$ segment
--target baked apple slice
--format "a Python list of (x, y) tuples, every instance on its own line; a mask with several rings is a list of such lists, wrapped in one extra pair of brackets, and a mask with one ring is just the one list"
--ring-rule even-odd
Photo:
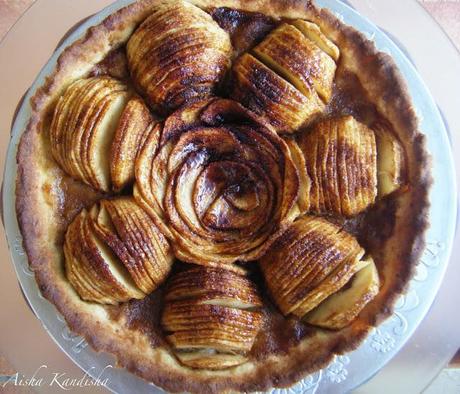
[(134, 170), (136, 157), (150, 131), (155, 125), (157, 121), (151, 114), (141, 98), (135, 97), (128, 102), (123, 111), (116, 129), (111, 147), (111, 151), (110, 158), (111, 158), (110, 169), (113, 191), (120, 191), (128, 185), (134, 183)]
[[(50, 127), (49, 134), (51, 145), (51, 149), (53, 156), (65, 171), (70, 174), (77, 174), (80, 179), (84, 178), (83, 170), (79, 164), (80, 160), (75, 158), (75, 151), (72, 147), (72, 140), (77, 132), (83, 128), (76, 129), (76, 122), (79, 121), (81, 125), (89, 119), (90, 111), (88, 112), (89, 103), (93, 103), (97, 92), (105, 89), (106, 79), (93, 78), (78, 80), (71, 84), (59, 99), (54, 111)], [(88, 105), (86, 106), (81, 105), (81, 101), (86, 101)]]
[(215, 370), (223, 369), (237, 366), (246, 362), (247, 358), (241, 355), (235, 354), (221, 354), (204, 348), (203, 350), (199, 350), (176, 352), (176, 356), (182, 364), (191, 368)]
[(86, 162), (85, 163), (80, 154), (80, 146), (83, 136), (87, 131), (91, 132), (94, 126), (94, 122), (103, 106), (105, 101), (111, 94), (120, 89), (124, 90), (126, 86), (122, 85), (118, 86), (118, 82), (110, 78), (91, 78), (91, 80), (84, 80), (83, 88), (79, 94), (73, 101), (73, 110), (70, 114), (64, 127), (63, 132), (65, 136), (64, 144), (62, 146), (64, 162), (70, 170), (79, 175), (81, 180), (90, 179), (91, 175)]
[(324, 105), (314, 91), (308, 91), (303, 94), (292, 85), (251, 55), (246, 53), (237, 60), (233, 67), (234, 88), (232, 97), (259, 115), (265, 116), (276, 130), (281, 133), (292, 133), (313, 120), (323, 111)]
[(240, 309), (249, 309), (255, 306), (261, 306), (261, 301), (255, 287), (245, 275), (245, 270), (235, 266), (230, 266), (223, 269), (211, 266), (206, 269), (199, 267), (188, 268), (183, 274), (173, 276), (168, 283), (168, 290), (165, 296), (165, 301), (174, 300), (179, 300), (213, 294), (213, 304), (220, 303), (229, 305), (233, 304)]
[(378, 197), (381, 198), (392, 193), (401, 187), (404, 181), (404, 171), (405, 161), (403, 148), (394, 134), (390, 131), (382, 127), (376, 127), (375, 130), (377, 149), (377, 166), (378, 188)]
[(354, 237), (338, 226), (327, 221), (323, 218), (304, 216), (293, 223), (286, 231), (271, 247), (267, 253), (259, 262), (268, 288), (272, 297), (279, 308), (284, 315), (293, 315), (301, 318), (330, 296), (340, 290), (364, 264), (361, 260), (364, 255), (364, 251)]
[(319, 122), (311, 129), (299, 135), (298, 144), (305, 157), (306, 167), (311, 180), (310, 195), (310, 212), (322, 213), (331, 212), (346, 216), (353, 216), (363, 211), (375, 202), (377, 194), (377, 157), (375, 137), (374, 132), (351, 116), (345, 116), (339, 118), (329, 119)]
[(66, 235), (66, 239), (63, 247), (65, 259), (65, 269), (67, 277), (70, 282), (82, 299), (106, 304), (112, 302), (111, 298), (99, 289), (99, 284), (92, 279), (94, 275), (88, 273), (88, 269), (85, 267), (86, 261), (83, 261), (83, 256), (81, 250), (80, 230), (86, 213), (79, 214), (68, 228)]
[(268, 66), (292, 83), (295, 86), (306, 96), (311, 96), (311, 91), (315, 90), (326, 103), (330, 100), (332, 93), (332, 87), (336, 69), (336, 65), (333, 59), (328, 54), (318, 47), (316, 43), (307, 38), (299, 29), (292, 25), (285, 23), (272, 32), (258, 45), (253, 50), (256, 56)]
[(292, 22), (293, 25), (301, 31), (304, 35), (318, 46), (322, 50), (326, 53), (336, 62), (339, 60), (340, 52), (339, 48), (322, 32), (318, 25), (314, 23), (307, 21), (298, 19)]
[(365, 306), (378, 294), (380, 285), (378, 272), (372, 258), (362, 261), (366, 263), (364, 267), (356, 273), (350, 281), (351, 286), (332, 295), (305, 317), (305, 321), (311, 324), (325, 328), (332, 329), (342, 329), (351, 323), (358, 315)]
[[(168, 242), (164, 236), (149, 216), (135, 201), (133, 197), (122, 197), (112, 200), (105, 200), (101, 202), (101, 207), (105, 209), (110, 217), (117, 234), (121, 241), (125, 244), (134, 264), (125, 263), (128, 269), (136, 270), (142, 273), (141, 280), (135, 283), (148, 294), (158, 287), (166, 278), (170, 271), (174, 259)], [(136, 280), (136, 275), (132, 276)]]
[(118, 121), (129, 96), (128, 88), (122, 83), (110, 77), (93, 77), (77, 81), (70, 85), (58, 101), (54, 111), (49, 133), (52, 154), (63, 170), (73, 177), (99, 190), (110, 191), (110, 149)]
[(181, 1), (167, 1), (159, 3), (152, 14), (145, 20), (133, 34), (127, 44), (127, 53), (128, 63), (133, 79), (139, 90), (143, 92), (154, 109), (168, 113), (193, 99), (209, 97), (230, 65), (232, 47), (229, 35), (204, 11), (189, 2)]
[(189, 367), (205, 369), (222, 369), (242, 364), (247, 360), (246, 355), (251, 349), (262, 323), (262, 315), (256, 309), (263, 305), (254, 286), (238, 268), (232, 267), (228, 270), (224, 268), (197, 266), (192, 267), (176, 274), (171, 279), (166, 289), (165, 302), (161, 323), (166, 334), (166, 338), (173, 348), (177, 357), (182, 364)]
[(308, 212), (310, 208), (310, 200), (311, 180), (309, 175), (307, 171), (306, 161), (302, 151), (294, 138), (285, 137), (284, 139), (289, 148), (291, 155), (292, 159), (296, 166), (299, 178), (299, 194), (297, 202), (298, 207), (301, 214)]
[(82, 143), (80, 152), (83, 163), (87, 169), (87, 174), (90, 181), (96, 188), (105, 191), (109, 191), (111, 186), (110, 171), (110, 158), (111, 146), (117, 125), (128, 98), (127, 94), (121, 94), (115, 93), (102, 102), (103, 107), (91, 130), (87, 129), (82, 138)]

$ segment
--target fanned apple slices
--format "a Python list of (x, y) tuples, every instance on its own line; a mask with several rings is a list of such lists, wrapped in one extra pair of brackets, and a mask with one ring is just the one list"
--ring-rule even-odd
[(404, 150), (395, 136), (388, 128), (380, 124), (375, 126), (375, 131), (377, 147), (377, 166), (378, 188), (378, 196), (381, 198), (392, 193), (401, 187), (404, 183), (405, 163)]
[(264, 115), (269, 119), (271, 124), (279, 131), (292, 133), (305, 123), (306, 119), (312, 119), (322, 111), (324, 106), (315, 92), (308, 91), (306, 96), (280, 76), (274, 72), (253, 56), (246, 53), (241, 56), (236, 62), (233, 67), (234, 81), (235, 85), (232, 96), (236, 100), (259, 115)]
[(93, 77), (79, 80), (70, 85), (59, 100), (55, 109), (49, 132), (52, 154), (63, 170), (73, 177), (99, 190), (107, 192), (111, 190), (120, 191), (134, 181), (134, 164), (139, 150), (150, 131), (158, 121), (151, 115), (149, 110), (140, 98), (132, 95), (125, 84), (110, 77)]
[(149, 217), (136, 203), (132, 197), (123, 197), (112, 200), (102, 200), (99, 205), (93, 206), (89, 213), (84, 209), (69, 226), (66, 234), (64, 248), (66, 273), (70, 282), (83, 300), (109, 304), (115, 304), (134, 298), (141, 299), (154, 290), (165, 280), (172, 266), (173, 258), (168, 242)]
[(310, 130), (298, 136), (298, 143), (305, 157), (307, 170), (311, 183), (309, 198), (311, 212), (322, 213), (331, 212), (347, 216), (353, 216), (363, 211), (375, 202), (377, 194), (377, 161), (376, 144), (374, 132), (364, 125), (355, 120), (351, 115), (339, 118), (329, 119), (319, 122)]
[(349, 217), (359, 214), (365, 210), (374, 203), (377, 197), (382, 198), (400, 188), (404, 182), (405, 161), (403, 148), (389, 128), (381, 124), (372, 125), (376, 130), (372, 130), (349, 115), (338, 118), (324, 120), (314, 125), (311, 129), (299, 134), (297, 140), (285, 138), (298, 169), (300, 182), (300, 192), (297, 204), (302, 212), (325, 213), (334, 213)]
[(256, 113), (264, 114), (279, 133), (293, 133), (303, 126), (307, 125), (317, 118), (331, 98), (333, 82), (336, 69), (336, 63), (340, 54), (338, 47), (322, 33), (319, 27), (313, 23), (301, 20), (296, 20), (289, 23), (284, 23), (274, 30), (258, 45), (253, 50), (253, 55), (247, 54), (242, 55), (236, 62), (233, 68), (233, 78), (234, 86), (232, 97), (238, 100)]
[(136, 182), (133, 194), (139, 204), (156, 218), (164, 233), (171, 241), (177, 258), (185, 262), (206, 265), (210, 263), (231, 264), (237, 261), (250, 261), (259, 258), (286, 224), (292, 222), (295, 216), (292, 211), (298, 196), (299, 179), (289, 149), (283, 140), (261, 119), (234, 101), (217, 98), (199, 102), (176, 111), (161, 125), (153, 129), (136, 160)]
[(126, 85), (110, 77), (95, 77), (76, 81), (71, 84), (60, 98), (56, 106), (50, 128), (51, 149), (53, 156), (63, 169), (70, 175), (99, 190), (108, 191), (110, 187), (110, 178), (109, 163), (111, 143), (121, 114), (129, 95)]
[[(339, 227), (321, 218), (305, 216), (293, 223), (285, 233), (275, 242), (267, 253), (260, 261), (266, 283), (274, 300), (284, 315), (294, 315), (301, 318), (347, 284), (354, 275), (373, 263), (369, 259), (362, 261), (365, 252), (358, 243), (355, 238)], [(374, 276), (369, 291), (364, 291), (365, 287), (362, 282), (369, 282), (366, 278), (358, 280), (349, 292), (341, 295), (347, 299), (347, 294), (352, 294), (354, 298), (351, 304), (347, 300), (327, 299), (326, 307), (317, 313), (315, 318), (309, 321), (313, 324), (319, 322), (321, 326), (335, 328), (350, 323), (367, 303), (376, 295), (378, 288), (378, 276)], [(341, 304), (345, 309), (340, 309)], [(364, 273), (360, 277), (368, 275)]]
[(336, 68), (335, 61), (314, 42), (309, 39), (295, 26), (285, 23), (269, 34), (259, 45), (254, 48), (254, 53), (263, 61), (284, 77), (300, 90), (304, 94), (309, 94), (313, 88), (325, 102), (329, 102), (332, 92), (332, 86)]
[(161, 321), (163, 329), (166, 333), (166, 338), (173, 348), (175, 355), (183, 365), (194, 368), (211, 369), (222, 369), (238, 365), (247, 361), (246, 355), (251, 349), (262, 323), (262, 314), (255, 309), (262, 306), (262, 302), (253, 283), (246, 277), (243, 269), (233, 266), (228, 269), (211, 267), (194, 266), (172, 276), (168, 283), (164, 301), (165, 305)]
[(211, 94), (223, 75), (230, 66), (232, 47), (229, 35), (213, 20), (211, 16), (199, 8), (185, 1), (165, 1), (158, 4), (151, 15), (144, 21), (131, 37), (127, 45), (128, 62), (133, 79), (137, 86), (146, 96), (151, 104), (155, 109), (169, 112), (197, 97), (204, 99)]

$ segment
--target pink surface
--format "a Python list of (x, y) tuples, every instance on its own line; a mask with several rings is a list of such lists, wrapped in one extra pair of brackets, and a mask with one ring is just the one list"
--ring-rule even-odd
[(460, 2), (458, 1), (422, 0), (424, 1), (419, 1), (422, 5), (434, 18), (441, 26), (459, 50), (460, 50)]

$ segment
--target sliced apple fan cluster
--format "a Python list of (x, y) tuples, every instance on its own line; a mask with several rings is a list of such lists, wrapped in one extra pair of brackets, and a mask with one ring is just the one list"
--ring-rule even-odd
[(134, 181), (134, 164), (138, 149), (156, 122), (150, 112), (141, 99), (135, 96), (130, 92), (125, 84), (110, 77), (93, 77), (76, 81), (70, 85), (59, 99), (55, 108), (50, 128), (50, 143), (53, 156), (63, 170), (73, 177), (99, 190), (107, 192), (111, 190), (118, 191)]
[(134, 82), (140, 91), (144, 92), (149, 104), (156, 110), (163, 113), (168, 113), (186, 103), (192, 99), (206, 97), (213, 93), (214, 89), (230, 66), (232, 47), (229, 35), (217, 24), (209, 14), (197, 7), (185, 1), (161, 2), (133, 34), (127, 44), (127, 56), (131, 74)]
[(169, 273), (174, 259), (168, 242), (149, 216), (137, 204), (132, 197), (120, 197), (112, 200), (103, 200), (98, 204), (93, 206), (90, 211), (84, 210), (79, 214), (69, 226), (65, 238), (64, 249), (66, 273), (70, 282), (83, 300), (109, 304), (117, 304), (133, 298), (141, 299), (154, 290), (165, 280)]
[(277, 131), (281, 133), (293, 133), (303, 126), (307, 125), (317, 118), (323, 111), (331, 96), (336, 67), (336, 62), (339, 58), (339, 50), (336, 45), (325, 36), (315, 24), (301, 20), (296, 20), (291, 23), (284, 23), (273, 31), (258, 45), (249, 53), (243, 54), (236, 62), (233, 68), (233, 87), (232, 97), (253, 111), (266, 117)]
[[(365, 251), (361, 248), (356, 239), (339, 227), (319, 217), (304, 216), (296, 221), (272, 246), (260, 263), (267, 285), (274, 300), (283, 314), (304, 318), (306, 322), (323, 327), (333, 329), (343, 328), (353, 320), (367, 303), (373, 299), (379, 290), (379, 278), (371, 256), (364, 257)], [(349, 281), (352, 285), (344, 291), (340, 291)]]
[(86, 78), (73, 82), (57, 100), (49, 132), (52, 155), (67, 174), (103, 192), (118, 192), (134, 184), (132, 197), (117, 197), (100, 201), (88, 211), (84, 209), (67, 228), (64, 246), (66, 277), (83, 300), (111, 305), (149, 295), (168, 278), (175, 256), (190, 265), (167, 280), (161, 324), (174, 353), (182, 364), (191, 368), (220, 369), (244, 364), (262, 324), (261, 300), (253, 283), (235, 262), (258, 260), (271, 296), (284, 316), (293, 315), (315, 326), (338, 330), (350, 324), (379, 290), (379, 276), (371, 256), (366, 256), (356, 239), (341, 228), (311, 214), (330, 214), (351, 217), (363, 212), (377, 200), (399, 189), (404, 179), (404, 151), (387, 126), (380, 124), (371, 129), (350, 116), (318, 120), (331, 97), (339, 49), (315, 24), (301, 19), (279, 25), (257, 46), (234, 61), (231, 73), (231, 100), (211, 97), (231, 65), (232, 49), (230, 37), (207, 13), (185, 1), (161, 2), (131, 36), (126, 51), (133, 83), (153, 110), (167, 117), (162, 121), (156, 118), (140, 97), (124, 83), (107, 76)]
[(235, 366), (243, 363), (247, 360), (246, 355), (251, 349), (262, 323), (262, 314), (257, 310), (262, 306), (262, 302), (253, 283), (246, 278), (244, 270), (236, 267), (230, 269), (214, 267), (197, 266), (173, 275), (168, 282), (164, 300), (164, 309), (161, 322), (167, 340), (171, 345), (177, 357), (184, 365), (195, 368), (218, 369)]

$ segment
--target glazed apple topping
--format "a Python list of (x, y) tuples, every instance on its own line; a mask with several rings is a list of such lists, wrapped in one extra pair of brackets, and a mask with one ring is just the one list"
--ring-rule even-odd
[(134, 179), (135, 162), (138, 152), (143, 145), (150, 132), (158, 121), (151, 113), (142, 100), (138, 96), (129, 100), (122, 113), (111, 144), (110, 161), (110, 172), (112, 183), (112, 187), (114, 191), (120, 191), (133, 183)]
[(150, 129), (156, 124), (157, 118), (152, 115), (141, 99), (133, 95), (125, 84), (110, 77), (102, 76), (78, 80), (69, 86), (59, 100), (54, 111), (49, 133), (52, 154), (63, 170), (73, 177), (98, 190), (108, 192), (112, 190), (119, 191), (134, 182), (134, 164), (137, 153)]
[(60, 98), (55, 108), (49, 133), (53, 157), (68, 174), (99, 190), (110, 191), (110, 166), (109, 161), (111, 144), (117, 124), (129, 95), (128, 89), (126, 85), (110, 77), (95, 77), (76, 81), (71, 84)]
[(156, 110), (169, 112), (181, 106), (193, 98), (204, 98), (211, 95), (230, 65), (232, 49), (229, 35), (214, 21), (210, 15), (199, 8), (185, 1), (180, 0), (173, 2), (164, 2), (159, 4), (154, 11), (140, 26), (131, 37), (127, 45), (127, 56), (132, 77), (134, 82), (145, 95), (150, 103)]
[(312, 120), (323, 111), (324, 105), (314, 91), (309, 91), (302, 93), (287, 81), (269, 68), (251, 54), (245, 53), (234, 63), (233, 70), (234, 88), (232, 97), (260, 115), (267, 117), (272, 125), (280, 132), (293, 133), (302, 126), (306, 124), (307, 120)]
[(70, 282), (84, 300), (110, 304), (115, 304), (134, 298), (142, 298), (153, 291), (162, 283), (169, 273), (173, 262), (173, 256), (168, 242), (149, 216), (139, 207), (132, 197), (121, 197), (113, 200), (103, 200), (97, 205), (93, 206), (89, 213), (85, 209), (76, 217), (67, 230), (64, 247), (67, 275)]
[(298, 143), (306, 161), (306, 170), (310, 177), (311, 185), (309, 196), (310, 207), (311, 211), (319, 213), (332, 212), (346, 216), (353, 216), (363, 211), (375, 202), (377, 194), (377, 160), (375, 136), (374, 132), (350, 116), (340, 118), (330, 119), (316, 123), (312, 129), (299, 135)]
[[(340, 222), (361, 214), (378, 201), (403, 188), (405, 164), (403, 145), (385, 123), (363, 124), (350, 115), (335, 117), (326, 114), (334, 89), (334, 80), (340, 57), (340, 49), (315, 23), (303, 20), (281, 21), (235, 60), (229, 33), (221, 28), (207, 12), (185, 1), (159, 3), (133, 33), (125, 46), (130, 79), (123, 82), (108, 76), (86, 77), (70, 84), (56, 103), (49, 130), (50, 151), (63, 172), (99, 191), (124, 194), (106, 198), (88, 209), (83, 209), (67, 228), (64, 245), (66, 277), (83, 301), (112, 305), (145, 297), (165, 283), (161, 325), (172, 351), (183, 366), (216, 370), (245, 364), (262, 324), (263, 301), (240, 263), (261, 267), (268, 293), (283, 315), (323, 328), (338, 330), (350, 325), (379, 291), (379, 275), (375, 263), (353, 236), (331, 221)], [(170, 275), (175, 258), (182, 260), (182, 267)]]
[(274, 30), (258, 45), (252, 51), (253, 55), (245, 53), (236, 61), (233, 69), (234, 89), (231, 96), (255, 112), (266, 116), (279, 133), (293, 133), (317, 119), (324, 110), (326, 104), (330, 101), (337, 60), (339, 56), (339, 49), (320, 30), (316, 25), (305, 21), (295, 20), (291, 24), (285, 23)]
[(305, 320), (309, 323), (318, 326), (330, 329), (340, 329), (345, 327), (353, 321), (365, 306), (369, 302), (378, 294), (379, 290), (380, 282), (377, 269), (371, 257), (366, 258), (368, 259), (362, 261), (364, 265), (350, 280), (350, 287), (339, 291), (329, 297), (316, 308), (305, 316)]
[(205, 265), (210, 262), (229, 263), (253, 260), (260, 256), (268, 246), (271, 237), (294, 218), (293, 207), (298, 194), (299, 180), (288, 148), (284, 141), (262, 122), (236, 102), (222, 99), (217, 99), (198, 103), (177, 111), (167, 120), (162, 128), (155, 129), (142, 150), (136, 163), (136, 182), (134, 194), (139, 203), (148, 210), (164, 224), (164, 231), (170, 237), (177, 257), (183, 261)]
[(199, 266), (191, 267), (172, 276), (167, 285), (164, 308), (161, 321), (162, 326), (166, 334), (166, 338), (173, 348), (175, 354), (182, 364), (193, 368), (222, 369), (242, 364), (247, 360), (246, 355), (251, 349), (262, 323), (262, 314), (256, 310), (262, 306), (262, 302), (253, 283), (246, 278), (243, 270), (229, 269)]

